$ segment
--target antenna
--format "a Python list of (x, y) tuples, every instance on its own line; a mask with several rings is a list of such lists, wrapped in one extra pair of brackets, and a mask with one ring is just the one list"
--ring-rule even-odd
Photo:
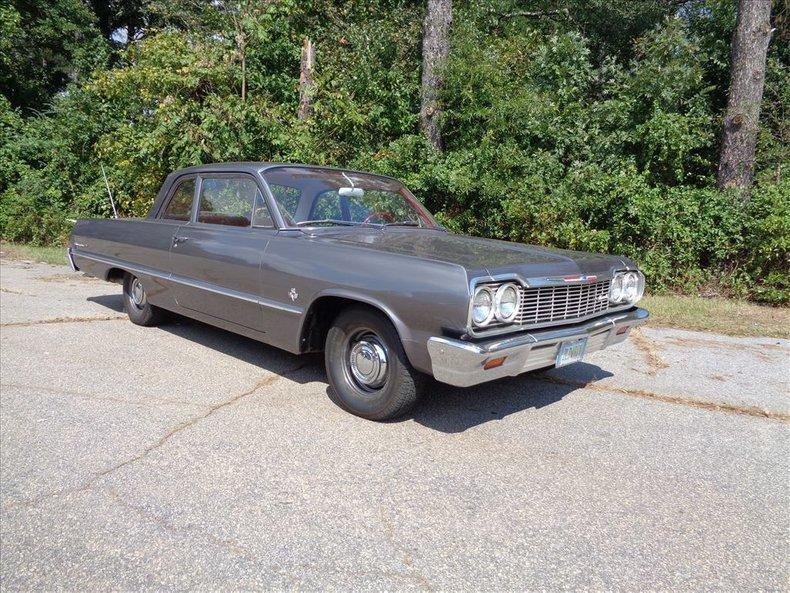
[(108, 193), (112, 208), (113, 212), (113, 218), (118, 218), (118, 216), (113, 197), (110, 188), (103, 164), (104, 163), (100, 163), (102, 173)]

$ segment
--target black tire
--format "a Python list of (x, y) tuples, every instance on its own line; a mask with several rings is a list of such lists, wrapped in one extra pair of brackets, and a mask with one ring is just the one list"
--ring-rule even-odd
[[(330, 386), (329, 395), (333, 402), (348, 412), (367, 419), (380, 421), (394, 419), (406, 414), (418, 400), (426, 377), (417, 371), (409, 363), (396, 330), (390, 321), (382, 314), (372, 309), (361, 307), (352, 307), (341, 312), (329, 330), (325, 345), (325, 364)], [(383, 349), (386, 363), (386, 371), (381, 371), (381, 365), (373, 367), (372, 375), (383, 376), (383, 383), (370, 386), (356, 379), (351, 362), (355, 344), (364, 351), (368, 346), (374, 345)], [(353, 359), (362, 360), (359, 354)]]
[[(128, 273), (125, 276), (123, 286), (123, 295), (124, 307), (131, 321), (137, 325), (146, 326), (154, 326), (162, 322), (165, 318), (165, 314), (163, 310), (151, 304), (147, 300), (147, 296), (144, 287), (137, 277)], [(143, 294), (136, 290), (138, 285)]]

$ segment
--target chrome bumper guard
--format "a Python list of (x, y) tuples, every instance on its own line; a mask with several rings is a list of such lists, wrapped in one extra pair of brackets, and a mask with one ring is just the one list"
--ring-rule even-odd
[[(500, 336), (489, 341), (476, 343), (441, 337), (433, 337), (428, 340), (427, 346), (431, 360), (433, 373), (436, 380), (456, 386), (466, 387), (508, 376), (515, 376), (525, 372), (553, 366), (561, 343), (587, 337), (585, 354), (599, 350), (625, 340), (633, 327), (643, 324), (650, 315), (643, 308), (634, 309), (605, 316), (586, 323), (570, 327), (548, 329), (506, 338)], [(506, 358), (500, 365), (485, 370), (485, 364), (499, 358)]]
[(79, 269), (76, 265), (74, 260), (72, 248), (68, 247), (66, 250), (67, 254), (66, 254), (72, 271), (76, 272), (80, 270)]

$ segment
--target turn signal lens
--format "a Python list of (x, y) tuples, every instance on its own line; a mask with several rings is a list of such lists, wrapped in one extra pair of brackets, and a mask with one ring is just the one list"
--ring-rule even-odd
[(507, 357), (500, 357), (498, 358), (491, 359), (484, 363), (483, 367), (485, 371), (486, 370), (499, 367), (503, 365), (503, 364)]

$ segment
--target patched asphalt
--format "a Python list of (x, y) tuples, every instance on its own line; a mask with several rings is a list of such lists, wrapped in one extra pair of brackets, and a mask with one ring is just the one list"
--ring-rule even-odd
[(140, 328), (124, 320), (119, 286), (87, 279), (64, 267), (3, 260), (0, 267), (0, 579), (3, 590), (278, 589), (395, 590), (651, 589), (786, 590), (790, 581), (790, 341), (765, 338), (742, 338), (647, 327), (627, 343), (590, 355), (583, 364), (466, 389), (435, 384), (411, 418), (379, 425), (349, 415), (331, 404), (320, 356), (298, 357), (184, 318), (158, 328)]

